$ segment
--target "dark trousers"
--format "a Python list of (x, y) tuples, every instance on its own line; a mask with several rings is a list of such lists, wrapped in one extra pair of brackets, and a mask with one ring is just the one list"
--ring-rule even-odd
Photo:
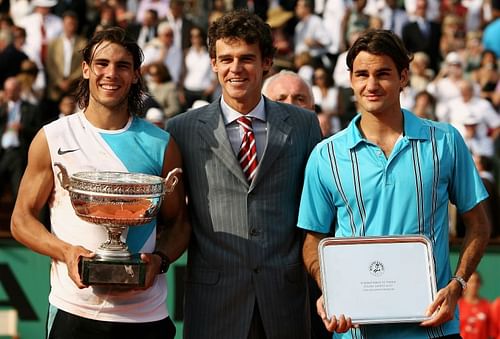
[(144, 323), (129, 323), (100, 321), (84, 318), (65, 312), (58, 309), (49, 334), (48, 339), (120, 339), (174, 339), (176, 330), (172, 320), (168, 317), (159, 321)]
[(262, 320), (257, 302), (257, 300), (256, 299), (252, 318), (249, 334), (247, 339), (265, 339), (266, 337), (265, 331), (263, 325)]
[(322, 320), (317, 312), (317, 308), (316, 304), (317, 300), (321, 295), (322, 293), (315, 280), (308, 274), (308, 284), (310, 301), (311, 327), (311, 339), (331, 339), (332, 335), (326, 328)]

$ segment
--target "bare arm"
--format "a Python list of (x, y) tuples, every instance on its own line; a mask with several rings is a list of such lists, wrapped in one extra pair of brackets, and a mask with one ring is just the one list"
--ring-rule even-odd
[(320, 269), (318, 252), (318, 248), (319, 242), (327, 236), (324, 234), (313, 232), (307, 232), (304, 241), (302, 253), (303, 255), (303, 259), (307, 272), (313, 277), (320, 288), (322, 287), (321, 282), (320, 273)]
[[(318, 250), (318, 245), (321, 240), (326, 237), (326, 234), (311, 232), (307, 232), (304, 242), (302, 251), (304, 264), (308, 272), (315, 280), (320, 288), (322, 289)], [(333, 316), (329, 320), (324, 306), (323, 296), (320, 296), (316, 303), (317, 311), (323, 322), (323, 323), (328, 331), (342, 333), (347, 331), (353, 326), (350, 318), (343, 315), (338, 316), (340, 317)]]
[[(191, 225), (188, 219), (185, 190), (183, 181), (182, 174), (177, 175), (179, 180), (173, 192), (167, 194), (163, 203), (161, 212), (162, 216), (166, 223), (166, 227), (161, 234), (156, 249), (160, 250), (168, 256), (170, 260), (174, 261), (181, 256), (188, 246), (191, 232)], [(165, 177), (169, 172), (175, 168), (182, 168), (182, 163), (180, 151), (175, 141), (171, 137), (165, 163), (164, 173)]]
[[(484, 206), (484, 202), (482, 202), (475, 207), (462, 215), (464, 221), (466, 226), (466, 231), (460, 254), (459, 261), (456, 268), (455, 275), (463, 277), (467, 281), (472, 274), (476, 269), (482, 257), (489, 240), (490, 231), (491, 227)], [(455, 309), (462, 292), (460, 284), (456, 281), (452, 279), (447, 286), (438, 291), (435, 300), (429, 307), (427, 314), (430, 315), (437, 311), (436, 315), (431, 319), (422, 323), (421, 326), (436, 326), (453, 319)]]
[[(178, 182), (173, 191), (166, 194), (160, 212), (166, 227), (161, 232), (157, 241), (156, 250), (165, 254), (169, 259), (172, 262), (179, 258), (187, 248), (189, 242), (191, 231), (191, 225), (188, 219), (185, 191), (182, 178), (182, 174), (177, 174)], [(179, 149), (173, 138), (171, 138), (165, 156), (163, 172), (164, 178), (172, 170), (176, 168), (182, 168), (182, 162)], [(150, 287), (159, 270), (161, 259), (158, 255), (143, 254), (142, 257), (146, 262), (153, 262), (148, 269), (148, 275), (146, 281), (146, 287)]]
[(40, 130), (35, 137), (30, 147), (28, 158), (28, 164), (20, 185), (18, 196), (13, 212), (11, 222), (11, 231), (14, 238), (32, 250), (41, 254), (49, 256), (55, 260), (65, 262), (68, 268), (68, 273), (71, 278), (79, 288), (86, 287), (81, 283), (78, 271), (78, 261), (80, 256), (93, 257), (92, 253), (80, 246), (74, 246), (59, 239), (47, 230), (45, 226), (38, 220), (38, 215), (51, 194), (54, 184), (54, 180), (50, 155), (46, 138), (43, 130)]

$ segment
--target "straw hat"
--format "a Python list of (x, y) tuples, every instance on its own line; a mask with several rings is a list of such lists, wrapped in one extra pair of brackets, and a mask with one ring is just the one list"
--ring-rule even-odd
[(271, 28), (277, 28), (283, 25), (294, 16), (293, 12), (289, 11), (285, 11), (281, 6), (275, 6), (271, 8), (270, 8), (267, 13), (267, 24), (269, 24)]
[(56, 6), (58, 1), (56, 0), (33, 0), (32, 3), (33, 6), (40, 7), (52, 7)]

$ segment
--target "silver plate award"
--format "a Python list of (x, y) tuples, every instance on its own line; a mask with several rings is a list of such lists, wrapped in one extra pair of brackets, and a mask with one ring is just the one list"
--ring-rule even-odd
[(322, 286), (326, 311), (329, 318), (343, 314), (351, 318), (353, 324), (366, 324), (412, 322), (421, 322), (430, 318), (425, 315), (426, 308), (434, 301), (436, 293), (436, 279), (431, 243), (427, 237), (420, 235), (403, 236), (360, 237), (346, 238), (326, 238), (321, 241), (318, 248), (319, 252)]

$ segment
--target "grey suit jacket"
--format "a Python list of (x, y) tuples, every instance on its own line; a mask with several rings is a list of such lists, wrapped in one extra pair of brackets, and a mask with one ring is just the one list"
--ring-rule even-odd
[(311, 150), (320, 139), (320, 131), (317, 119), (314, 113), (290, 105), (264, 100), (267, 114), (267, 143), (252, 184), (248, 184), (229, 142), (223, 120), (219, 100), (207, 106), (178, 115), (168, 122), (167, 128), (179, 146), (184, 160), (184, 177), (189, 197), (189, 208), (193, 232), (188, 252), (187, 277), (185, 289), (184, 338), (209, 338), (224, 339), (247, 338), (255, 302), (259, 308), (267, 338), (300, 339), (309, 338), (310, 332), (306, 277), (301, 257), (301, 247), (302, 235), (296, 226), (300, 195), (302, 188), (305, 165)]

